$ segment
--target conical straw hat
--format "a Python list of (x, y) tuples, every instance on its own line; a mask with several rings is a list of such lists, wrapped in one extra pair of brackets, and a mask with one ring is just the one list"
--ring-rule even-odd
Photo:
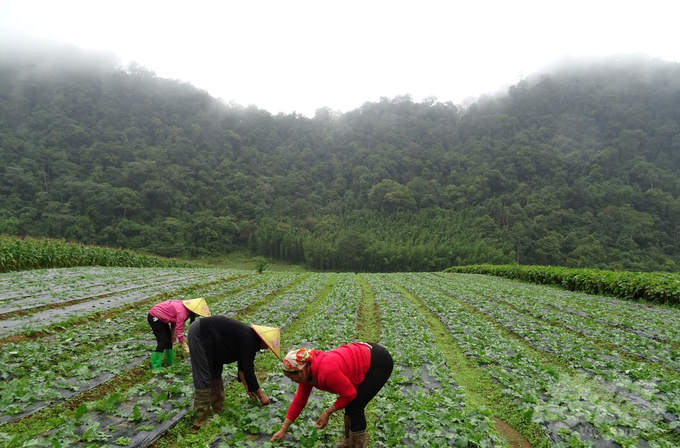
[(198, 299), (184, 300), (182, 301), (185, 307), (197, 314), (203, 317), (210, 317), (210, 312), (208, 308), (207, 304), (204, 298), (196, 298)]
[(251, 326), (254, 330), (266, 344), (269, 349), (280, 359), (280, 328), (262, 326), (258, 325), (251, 324)]

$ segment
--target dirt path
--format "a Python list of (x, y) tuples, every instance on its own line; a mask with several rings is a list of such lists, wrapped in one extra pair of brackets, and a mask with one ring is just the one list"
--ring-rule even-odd
[(500, 434), (508, 441), (513, 448), (534, 448), (532, 444), (520, 433), (511, 426), (502, 420), (496, 417), (494, 419), (495, 423), (495, 427)]

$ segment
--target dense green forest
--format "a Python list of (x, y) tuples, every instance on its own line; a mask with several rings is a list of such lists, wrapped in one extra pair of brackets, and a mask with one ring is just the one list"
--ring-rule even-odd
[(66, 47), (41, 51), (2, 51), (0, 58), (0, 233), (63, 238), (72, 241), (138, 250), (165, 256), (219, 255), (244, 246), (259, 254), (323, 269), (383, 271), (440, 269), (454, 265), (486, 263), (517, 263), (632, 270), (680, 271), (680, 65), (640, 56), (571, 61), (520, 81), (505, 93), (481, 98), (471, 105), (461, 106), (431, 98), (418, 102), (406, 95), (369, 103), (343, 114), (321, 107), (312, 118), (226, 103), (189, 84), (160, 77), (135, 63), (123, 68), (113, 56)]

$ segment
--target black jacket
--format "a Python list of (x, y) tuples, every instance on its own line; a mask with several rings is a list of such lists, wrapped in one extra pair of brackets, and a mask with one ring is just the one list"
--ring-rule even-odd
[(221, 377), (223, 365), (237, 361), (238, 370), (243, 373), (248, 389), (252, 392), (260, 388), (254, 372), (254, 359), (261, 346), (261, 339), (251, 327), (239, 321), (223, 316), (212, 316), (201, 319), (200, 331), (207, 355), (212, 364), (211, 370), (213, 379)]

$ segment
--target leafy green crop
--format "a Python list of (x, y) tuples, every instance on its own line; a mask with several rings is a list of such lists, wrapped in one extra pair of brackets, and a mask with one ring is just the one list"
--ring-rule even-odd
[(556, 267), (507, 265), (474, 265), (448, 268), (445, 272), (467, 273), (492, 275), (546, 285), (553, 285), (560, 286), (572, 291), (581, 291), (591, 294), (600, 294), (609, 295), (628, 300), (638, 300), (656, 303), (676, 305), (680, 304), (680, 275), (665, 273), (650, 273), (611, 271), (605, 271), (594, 269), (575, 269)]
[(0, 236), (0, 272), (15, 270), (81, 266), (120, 266), (139, 267), (143, 266), (152, 267), (200, 267), (197, 264), (166, 259), (158, 257), (135, 253), (125, 250), (120, 250), (90, 246), (58, 240), (26, 238), (20, 238), (5, 236)]

